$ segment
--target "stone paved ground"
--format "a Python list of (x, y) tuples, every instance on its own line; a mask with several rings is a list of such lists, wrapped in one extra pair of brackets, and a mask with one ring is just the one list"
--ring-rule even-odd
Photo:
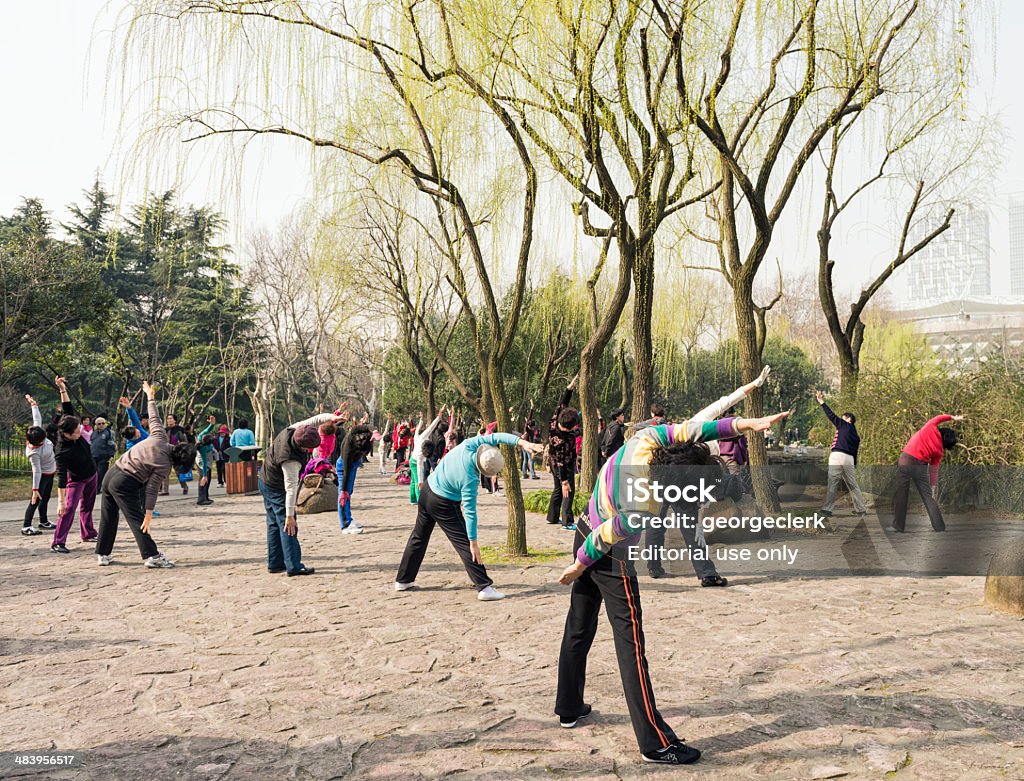
[[(1024, 778), (1024, 621), (982, 608), (982, 578), (791, 578), (742, 576), (727, 590), (698, 589), (690, 576), (642, 582), (649, 657), (659, 705), (679, 733), (706, 752), (701, 764), (684, 770), (641, 765), (626, 713), (608, 627), (602, 623), (589, 671), (588, 696), (597, 714), (589, 725), (562, 731), (552, 715), (555, 664), (568, 593), (553, 581), (570, 558), (532, 565), (491, 567), (509, 600), (480, 604), (442, 536), (436, 537), (415, 592), (396, 594), (390, 585), (413, 515), (398, 487), (365, 473), (357, 487), (356, 510), (368, 533), (342, 537), (331, 514), (300, 521), (301, 539), (315, 577), (290, 578), (266, 573), (259, 498), (222, 498), (205, 510), (185, 501), (163, 501), (154, 536), (180, 566), (166, 571), (144, 569), (126, 527), (115, 546), (116, 566), (99, 569), (89, 547), (73, 542), (71, 556), (50, 555), (45, 537), (22, 539), (10, 505), (0, 515), (0, 750), (82, 749), (87, 767), (35, 776), (57, 779), (451, 779), (813, 779), (969, 779)], [(482, 542), (493, 545), (503, 540), (501, 500), (482, 497)], [(530, 544), (539, 548), (568, 547), (569, 536), (531, 516)]]

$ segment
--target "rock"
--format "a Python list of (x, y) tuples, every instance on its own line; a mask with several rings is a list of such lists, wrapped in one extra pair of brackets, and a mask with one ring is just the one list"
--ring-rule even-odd
[(1024, 536), (1003, 545), (991, 559), (985, 584), (984, 603), (990, 607), (1024, 617)]
[(813, 768), (811, 778), (816, 781), (820, 779), (830, 779), (839, 778), (848, 775), (849, 772), (837, 766), (818, 766)]

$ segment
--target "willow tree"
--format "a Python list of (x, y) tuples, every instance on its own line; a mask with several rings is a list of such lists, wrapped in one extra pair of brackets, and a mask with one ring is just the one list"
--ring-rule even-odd
[[(714, 42), (706, 57), (676, 56), (674, 83), (685, 113), (713, 151), (722, 183), (714, 198), (714, 229), (720, 270), (732, 289), (743, 380), (750, 381), (760, 373), (765, 339), (764, 308), (755, 301), (755, 285), (775, 233), (807, 166), (822, 142), (840, 123), (868, 110), (893, 80), (903, 85), (907, 70), (921, 65), (915, 57), (928, 25), (959, 23), (959, 0), (944, 0), (923, 13), (919, 0), (785, 0), (757, 3), (734, 0), (716, 5), (707, 4), (685, 30), (688, 39)], [(755, 493), (761, 507), (778, 511), (778, 499), (766, 468), (753, 469)], [(757, 467), (768, 464), (764, 437), (749, 437), (751, 463)], [(764, 406), (760, 388), (747, 397), (746, 414), (758, 417)]]
[[(458, 296), (478, 352), (485, 415), (507, 431), (510, 425), (503, 367), (519, 323), (533, 237), (537, 176), (527, 144), (509, 113), (476, 77), (475, 63), (456, 52), (443, 10), (435, 4), (373, 7), (346, 3), (282, 2), (274, 0), (136, 0), (131, 5), (126, 58), (143, 61), (157, 114), (190, 143), (220, 137), (248, 142), (257, 137), (276, 136), (307, 144), (324, 174), (323, 194), (341, 189), (346, 165), (393, 169), (406, 178), (431, 205), (456, 247), (446, 279)], [(513, 554), (526, 554), (524, 509), (515, 458), (507, 451), (508, 547)], [(501, 271), (511, 278), (508, 306), (499, 309)], [(511, 179), (516, 181), (516, 196), (508, 192)], [(331, 165), (338, 156), (345, 159), (344, 165)], [(337, 153), (329, 160), (316, 152)], [(495, 256), (494, 268), (488, 262), (488, 251)]]
[(595, 292), (610, 261), (618, 263), (618, 274), (606, 299), (591, 298), (591, 334), (583, 349), (580, 370), (580, 403), (583, 416), (582, 489), (592, 486), (599, 465), (595, 382), (597, 365), (613, 337), (632, 289), (632, 417), (646, 418), (651, 398), (653, 361), (651, 321), (655, 280), (655, 250), (658, 231), (668, 219), (714, 190), (694, 158), (692, 125), (680, 110), (672, 81), (672, 66), (684, 49), (684, 31), (693, 3), (663, 4), (657, 1), (615, 0), (569, 4), (556, 0), (529, 0), (517, 5), (465, 0), (434, 0), (447, 6), (451, 16), (464, 20), (466, 45), (482, 53), (491, 93), (513, 112), (520, 127), (571, 193), (585, 234), (602, 240), (602, 249), (586, 285)]

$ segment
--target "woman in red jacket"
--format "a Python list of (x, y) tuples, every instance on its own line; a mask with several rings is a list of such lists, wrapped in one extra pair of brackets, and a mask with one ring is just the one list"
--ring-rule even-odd
[(955, 447), (959, 439), (957, 432), (950, 428), (939, 428), (940, 424), (950, 421), (962, 421), (964, 416), (937, 415), (911, 437), (899, 457), (897, 470), (894, 509), (895, 516), (889, 531), (904, 532), (905, 528), (909, 487), (911, 481), (915, 484), (927, 511), (934, 531), (946, 531), (940, 508), (934, 498), (939, 468), (944, 452)]

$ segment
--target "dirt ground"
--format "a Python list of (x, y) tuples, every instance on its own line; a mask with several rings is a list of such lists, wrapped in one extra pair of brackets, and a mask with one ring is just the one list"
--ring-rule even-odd
[[(1024, 779), (1024, 620), (982, 608), (982, 577), (851, 577), (738, 575), (727, 589), (702, 589), (683, 568), (664, 581), (641, 577), (648, 654), (658, 705), (679, 734), (706, 753), (700, 764), (684, 769), (642, 765), (623, 700), (609, 627), (602, 623), (588, 668), (588, 696), (596, 717), (576, 730), (562, 730), (553, 714), (556, 661), (569, 592), (554, 581), (569, 561), (570, 535), (532, 515), (528, 521), (531, 548), (567, 550), (564, 558), (489, 568), (506, 601), (481, 604), (442, 534), (436, 534), (415, 591), (395, 594), (391, 583), (414, 516), (404, 491), (367, 468), (357, 484), (353, 508), (367, 533), (342, 536), (332, 513), (299, 519), (305, 563), (318, 571), (312, 577), (290, 578), (266, 573), (264, 524), (260, 497), (222, 497), (207, 509), (182, 499), (161, 500), (153, 536), (178, 566), (170, 570), (146, 570), (126, 527), (122, 526), (112, 567), (102, 568), (73, 530), (68, 557), (48, 552), (49, 538), (19, 536), (21, 505), (4, 504), (0, 513), (0, 751), (81, 750), (85, 767), (32, 775), (51, 779), (403, 779), (752, 779)], [(504, 540), (502, 499), (481, 497), (481, 543), (495, 546)]]

